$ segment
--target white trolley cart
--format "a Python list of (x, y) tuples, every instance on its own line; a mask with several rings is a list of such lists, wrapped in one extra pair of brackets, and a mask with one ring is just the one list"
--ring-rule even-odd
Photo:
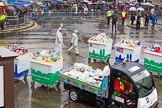
[(145, 68), (146, 68), (151, 71), (157, 73), (158, 75), (162, 74), (162, 53), (153, 52), (148, 50), (145, 50), (144, 53), (144, 64)]
[(26, 54), (19, 56), (14, 59), (14, 79), (19, 79), (19, 78), (24, 76), (24, 79), (26, 77), (29, 72), (30, 66), (30, 57), (31, 59), (30, 53), (26, 53)]
[(115, 45), (115, 55), (116, 57), (115, 58), (116, 62), (122, 62), (124, 60), (132, 61), (137, 62), (139, 62), (141, 51), (142, 46), (141, 45), (139, 46), (130, 47), (130, 46), (123, 45), (119, 43), (118, 43), (116, 44)]
[(108, 62), (109, 64), (109, 59), (111, 55), (112, 47), (113, 40), (110, 38), (105, 40), (107, 41), (105, 42), (95, 41), (90, 39), (88, 40), (89, 46), (89, 54), (88, 52), (89, 56), (88, 61), (90, 61), (92, 59), (96, 60), (96, 59)]
[(58, 81), (58, 75), (61, 70), (62, 70), (63, 66), (63, 58), (60, 59), (55, 62), (51, 63), (40, 61), (33, 59), (31, 59), (31, 71), (32, 81), (32, 85), (33, 87), (35, 82), (36, 82), (47, 87), (47, 89), (49, 89), (56, 86), (56, 85)]

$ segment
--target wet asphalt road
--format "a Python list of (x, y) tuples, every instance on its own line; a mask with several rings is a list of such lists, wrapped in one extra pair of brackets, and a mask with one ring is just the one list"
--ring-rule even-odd
[[(75, 62), (79, 62), (83, 63), (88, 64), (88, 47), (87, 40), (88, 38), (97, 34), (103, 32), (109, 33), (110, 37), (112, 37), (114, 41), (114, 45), (117, 42), (122, 38), (130, 38), (134, 40), (140, 40), (142, 43), (144, 48), (145, 47), (153, 43), (157, 43), (161, 45), (162, 45), (161, 29), (162, 25), (162, 20), (161, 22), (159, 21), (158, 25), (155, 31), (151, 31), (150, 29), (146, 29), (136, 30), (133, 28), (128, 27), (126, 23), (124, 27), (120, 25), (120, 21), (118, 24), (117, 31), (117, 33), (112, 33), (111, 30), (111, 26), (107, 26), (105, 20), (88, 19), (70, 20), (55, 21), (51, 19), (48, 20), (37, 20), (36, 22), (38, 23), (38, 27), (32, 30), (25, 32), (14, 32), (10, 34), (1, 34), (0, 37), (0, 43), (16, 43), (22, 45), (23, 45), (29, 48), (29, 51), (34, 53), (43, 49), (55, 50), (54, 49), (54, 45), (55, 35), (56, 31), (59, 26), (60, 22), (64, 22), (64, 42), (65, 46), (63, 48), (63, 57), (65, 58), (64, 63), (63, 69), (66, 69), (72, 66)], [(47, 90), (47, 88), (42, 86), (38, 84), (35, 84), (34, 88), (31, 87), (31, 76), (29, 72), (27, 79), (24, 81), (19, 80), (18, 82), (15, 82), (15, 108), (93, 108), (93, 106), (86, 105), (81, 103), (74, 103), (69, 101), (67, 91), (64, 91), (62, 84), (58, 87), (58, 90), (54, 89)], [(81, 40), (79, 43), (79, 48), (80, 54), (79, 56), (75, 56), (73, 50), (69, 56), (67, 50), (69, 47), (72, 33), (76, 28), (80, 32), (79, 36)], [(159, 108), (162, 108), (162, 85), (161, 78), (154, 76), (157, 87), (160, 105), (159, 104)], [(105, 64), (99, 63), (92, 63), (88, 65), (90, 65), (94, 67), (95, 68), (103, 68)], [(111, 65), (115, 62), (114, 57), (114, 50), (112, 50), (112, 56), (110, 60)], [(140, 63), (143, 64), (143, 55), (142, 53)]]

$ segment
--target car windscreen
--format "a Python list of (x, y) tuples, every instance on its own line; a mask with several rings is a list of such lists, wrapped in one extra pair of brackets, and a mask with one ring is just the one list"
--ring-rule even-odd
[(139, 97), (141, 98), (145, 96), (149, 93), (151, 92), (154, 87), (154, 84), (152, 78), (150, 74), (147, 70), (144, 70), (132, 76), (133, 81), (134, 79), (135, 84), (137, 87), (139, 91)]

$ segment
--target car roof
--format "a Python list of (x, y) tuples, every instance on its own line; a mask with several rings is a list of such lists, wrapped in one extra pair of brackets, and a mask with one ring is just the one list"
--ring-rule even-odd
[(115, 71), (121, 71), (119, 72), (124, 73), (128, 75), (128, 76), (132, 76), (146, 69), (144, 67), (142, 64), (134, 62), (129, 61), (125, 63), (121, 63), (111, 66), (111, 73), (113, 74), (114, 73), (115, 75)]

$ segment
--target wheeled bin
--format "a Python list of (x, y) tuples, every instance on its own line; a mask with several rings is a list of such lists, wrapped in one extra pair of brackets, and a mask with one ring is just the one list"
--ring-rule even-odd
[(45, 86), (53, 88), (51, 87), (53, 87), (57, 84), (58, 80), (58, 75), (61, 70), (62, 70), (63, 66), (63, 58), (60, 59), (56, 61), (51, 63), (42, 61), (40, 61), (33, 59), (29, 60), (31, 61), (31, 69), (32, 83), (36, 82), (40, 84)]
[(132, 61), (137, 62), (139, 62), (141, 51), (142, 47), (141, 43), (140, 45), (133, 44), (135, 45), (125, 44), (124, 42), (124, 44), (121, 42), (117, 42), (119, 43), (115, 44), (115, 58), (116, 62), (122, 62), (124, 60)]
[(144, 53), (144, 64), (145, 68), (146, 68), (152, 72), (154, 72), (158, 74), (162, 74), (162, 53), (153, 52), (148, 50), (145, 50)]
[(30, 67), (30, 63), (31, 53), (29, 53), (28, 48), (24, 47), (26, 46), (21, 46), (17, 44), (8, 44), (6, 47), (12, 51), (17, 53), (19, 56), (14, 59), (14, 79), (16, 80), (21, 79), (23, 82), (24, 80), (20, 78), (24, 78), (23, 77), (25, 78), (29, 72)]
[(88, 41), (89, 45), (89, 54), (88, 52), (89, 58), (88, 58), (90, 62), (91, 59), (95, 59), (96, 61), (96, 59), (108, 62), (109, 59), (111, 55), (112, 47), (113, 40), (110, 38), (106, 38), (106, 36), (101, 37), (99, 36), (95, 37), (91, 37)]
[(26, 53), (26, 54), (19, 56), (14, 59), (14, 78), (17, 79), (23, 76), (25, 76), (29, 73), (30, 65), (30, 57), (31, 59), (30, 53)]

